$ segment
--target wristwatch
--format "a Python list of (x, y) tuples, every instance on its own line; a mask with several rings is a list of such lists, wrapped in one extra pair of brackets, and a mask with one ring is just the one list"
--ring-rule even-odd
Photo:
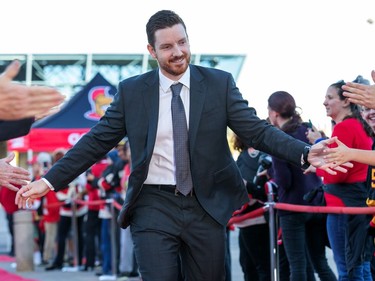
[(308, 161), (308, 155), (310, 151), (311, 147), (312, 146), (305, 146), (303, 150), (303, 152), (301, 156), (301, 166), (303, 170), (306, 170), (310, 165), (310, 163)]

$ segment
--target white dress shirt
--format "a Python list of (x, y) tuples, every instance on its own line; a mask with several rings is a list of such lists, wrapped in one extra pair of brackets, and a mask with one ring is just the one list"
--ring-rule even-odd
[[(187, 123), (187, 127), (189, 128), (190, 98), (190, 68), (188, 68), (184, 75), (177, 81), (170, 80), (159, 71), (159, 112), (157, 132), (155, 145), (149, 168), (148, 175), (145, 184), (155, 184), (176, 185), (174, 151), (173, 134), (172, 119), (171, 106), (172, 92), (170, 87), (171, 85), (179, 82), (183, 84), (180, 94), (182, 101), (184, 105)], [(52, 191), (54, 188), (45, 178), (41, 178), (49, 187)]]
[(177, 81), (173, 81), (165, 76), (159, 71), (159, 109), (157, 133), (155, 145), (149, 168), (148, 175), (145, 184), (157, 184), (176, 185), (174, 151), (173, 134), (172, 119), (171, 106), (172, 92), (170, 86), (178, 82), (183, 84), (180, 95), (184, 105), (187, 123), (188, 128), (189, 126), (190, 90), (190, 69), (188, 68), (184, 75)]

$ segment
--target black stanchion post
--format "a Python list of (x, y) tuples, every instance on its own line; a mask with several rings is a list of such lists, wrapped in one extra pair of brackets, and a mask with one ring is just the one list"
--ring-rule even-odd
[(79, 262), (78, 261), (79, 257), (78, 244), (79, 243), (78, 238), (77, 216), (76, 211), (77, 213), (77, 207), (75, 199), (76, 198), (76, 194), (74, 191), (74, 196), (72, 197), (73, 199), (71, 200), (72, 210), (72, 225), (73, 239), (74, 255), (73, 262), (73, 266), (78, 269)]
[(77, 214), (77, 207), (75, 199), (76, 199), (76, 192), (75, 187), (68, 186), (72, 189), (72, 193), (70, 199), (66, 200), (65, 204), (66, 203), (69, 204), (70, 202), (72, 211), (71, 226), (73, 237), (73, 267), (63, 267), (62, 271), (65, 272), (76, 272), (79, 270), (78, 265), (79, 254), (78, 251), (78, 242), (79, 244), (78, 237), (77, 217), (76, 212)]
[(114, 199), (109, 199), (108, 201), (110, 202), (111, 222), (111, 234), (110, 232), (111, 240), (111, 252), (112, 268), (112, 272), (115, 277), (117, 274), (117, 242), (116, 244), (117, 238), (117, 234), (116, 236), (117, 229), (116, 225), (117, 225), (115, 214), (114, 201)]
[(266, 184), (267, 190), (267, 199), (266, 206), (268, 206), (269, 218), (269, 229), (270, 251), (270, 260), (271, 280), (274, 281), (278, 281), (279, 279), (276, 254), (277, 254), (276, 240), (275, 219), (274, 204), (275, 204), (274, 200), (274, 196), (272, 183), (267, 182)]

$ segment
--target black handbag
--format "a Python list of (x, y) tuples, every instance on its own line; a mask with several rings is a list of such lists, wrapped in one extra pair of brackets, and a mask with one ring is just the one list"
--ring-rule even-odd
[(326, 206), (326, 204), (324, 196), (324, 185), (321, 185), (311, 190), (304, 195), (303, 198), (306, 202), (311, 203), (318, 195), (320, 198), (318, 201), (318, 205), (321, 206)]

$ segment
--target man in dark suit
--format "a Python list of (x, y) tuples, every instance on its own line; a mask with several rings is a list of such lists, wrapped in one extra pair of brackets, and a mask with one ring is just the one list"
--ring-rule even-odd
[[(231, 128), (247, 145), (287, 160), (295, 165), (308, 164), (308, 160), (313, 160), (316, 166), (330, 169), (325, 163), (320, 150), (327, 142), (314, 145), (309, 152), (307, 144), (290, 137), (256, 116), (255, 112), (242, 97), (231, 75), (224, 71), (196, 66), (189, 64), (191, 53), (185, 24), (179, 16), (171, 11), (159, 11), (150, 18), (146, 26), (149, 52), (158, 62), (159, 68), (144, 74), (121, 81), (114, 100), (104, 116), (41, 180), (24, 187), (18, 192), (16, 200), (20, 207), (25, 207), (27, 201), (44, 195), (52, 189), (59, 190), (92, 165), (120, 141), (124, 136), (128, 136), (132, 158), (132, 168), (125, 202), (117, 220), (123, 228), (130, 227), (135, 246), (136, 257), (143, 281), (176, 281), (180, 268), (177, 260), (181, 259), (181, 269), (186, 280), (224, 281), (224, 268), (226, 225), (234, 210), (238, 209), (249, 199), (240, 173), (232, 156), (227, 141), (227, 127)], [(171, 109), (172, 92), (170, 87), (178, 82), (183, 84), (181, 95), (188, 125), (188, 147), (192, 189), (183, 192), (175, 174), (178, 151), (174, 152), (174, 139)]]

